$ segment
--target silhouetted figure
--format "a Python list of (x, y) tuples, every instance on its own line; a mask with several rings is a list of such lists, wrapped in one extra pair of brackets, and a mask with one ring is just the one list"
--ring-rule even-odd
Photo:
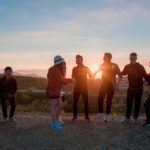
[(130, 118), (132, 110), (133, 100), (135, 105), (134, 108), (134, 113), (133, 117), (136, 124), (137, 123), (138, 115), (139, 117), (140, 107), (141, 101), (143, 93), (143, 79), (148, 80), (148, 76), (143, 66), (139, 63), (137, 63), (137, 54), (134, 52), (130, 54), (130, 63), (123, 68), (122, 74), (123, 76), (127, 75), (128, 77), (129, 86), (127, 92), (127, 102), (126, 117), (124, 121), (126, 123), (128, 123), (130, 120)]
[(9, 121), (16, 121), (14, 117), (15, 109), (16, 105), (15, 104), (15, 97), (17, 89), (17, 83), (15, 78), (13, 76), (12, 78), (13, 71), (11, 67), (6, 67), (4, 71), (4, 76), (0, 78), (0, 96), (1, 100), (2, 110), (3, 117), (2, 122), (6, 122), (8, 119), (7, 111), (6, 100), (9, 100), (10, 104), (10, 110)]
[[(122, 78), (120, 69), (119, 68), (117, 64), (111, 62), (112, 56), (112, 54), (110, 53), (105, 53), (103, 59), (104, 63), (100, 66), (100, 71), (102, 71), (102, 75), (101, 79), (100, 88), (98, 99), (99, 110), (99, 114), (97, 116), (98, 119), (104, 119), (104, 121), (108, 121), (109, 119), (109, 115), (111, 112), (112, 100), (115, 92), (116, 91), (114, 90), (119, 88), (119, 82), (116, 83), (116, 77), (118, 74), (119, 79), (121, 78)], [(107, 96), (106, 101), (106, 115), (102, 114), (104, 113), (104, 109), (103, 108), (105, 96)]]
[(77, 66), (73, 68), (72, 73), (72, 78), (74, 78), (76, 80), (74, 89), (73, 94), (73, 116), (74, 114), (72, 121), (73, 119), (73, 121), (77, 119), (77, 106), (79, 99), (79, 98), (81, 94), (84, 102), (85, 114), (85, 119), (88, 120), (89, 120), (89, 112), (88, 95), (88, 75), (90, 79), (92, 76), (90, 69), (88, 67), (84, 66), (83, 61), (83, 57), (80, 55), (76, 55), (76, 62)]
[(59, 118), (60, 112), (62, 108), (62, 102), (61, 93), (63, 86), (64, 85), (68, 83), (68, 82), (72, 82), (72, 79), (67, 79), (65, 78), (66, 66), (64, 66), (65, 63), (63, 58), (59, 55), (58, 55), (54, 57), (54, 66), (50, 67), (50, 70), (49, 68), (47, 76), (48, 80), (47, 92), (47, 96), (50, 100), (51, 106), (51, 121), (52, 119), (51, 129), (53, 129), (55, 131), (60, 131), (62, 128), (62, 122), (60, 122)]

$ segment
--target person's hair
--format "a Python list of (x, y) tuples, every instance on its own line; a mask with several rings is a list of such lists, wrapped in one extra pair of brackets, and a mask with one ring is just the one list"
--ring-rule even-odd
[(76, 58), (79, 58), (83, 60), (83, 56), (79, 55), (76, 55)]
[(5, 67), (4, 71), (9, 71), (7, 70), (13, 71), (11, 67), (10, 66), (6, 66), (8, 67)]
[(110, 53), (106, 53), (103, 55), (107, 56), (111, 61), (112, 57), (112, 54)]
[(66, 62), (65, 61), (60, 64), (56, 65), (55, 65), (60, 71), (63, 76), (67, 75), (66, 74), (66, 67), (64, 67), (64, 64), (66, 66)]
[(137, 53), (133, 52), (129, 54), (131, 55), (129, 56), (133, 56), (137, 57)]

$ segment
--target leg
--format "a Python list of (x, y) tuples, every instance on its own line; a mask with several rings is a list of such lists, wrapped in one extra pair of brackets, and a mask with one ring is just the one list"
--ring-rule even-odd
[(126, 114), (126, 118), (130, 119), (131, 112), (132, 110), (132, 106), (134, 95), (135, 94), (132, 92), (135, 92), (129, 89), (127, 91), (127, 105)]
[(147, 122), (150, 122), (150, 95), (144, 105), (145, 109), (146, 119)]
[(77, 116), (77, 105), (79, 100), (80, 94), (78, 91), (74, 91), (73, 96), (73, 112), (74, 116)]
[(57, 99), (50, 99), (51, 105), (51, 115), (52, 123), (55, 123), (57, 120), (57, 114), (58, 116), (57, 111)]
[(82, 96), (84, 103), (85, 117), (88, 117), (89, 113), (89, 109), (88, 98), (88, 91), (84, 91), (86, 92), (82, 93)]
[(107, 94), (106, 107), (106, 113), (108, 116), (111, 112), (112, 101), (114, 94), (115, 90), (114, 92), (114, 89), (110, 88), (112, 89), (108, 89)]
[(7, 112), (6, 99), (5, 97), (2, 97), (1, 100), (2, 109), (3, 117), (6, 118), (7, 118)]
[(14, 116), (16, 106), (15, 103), (15, 98), (13, 97), (11, 98), (9, 98), (10, 106), (11, 106), (10, 109), (10, 114), (9, 118), (13, 118)]
[(143, 89), (135, 91), (135, 103), (134, 116), (132, 117), (137, 118), (138, 118), (140, 110), (141, 101), (143, 93)]
[(99, 93), (98, 99), (99, 113), (103, 113), (103, 104), (105, 96), (105, 91), (103, 87), (101, 87)]

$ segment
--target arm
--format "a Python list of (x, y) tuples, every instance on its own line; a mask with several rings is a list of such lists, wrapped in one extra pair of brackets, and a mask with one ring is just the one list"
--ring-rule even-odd
[(13, 85), (13, 89), (11, 91), (10, 96), (13, 97), (14, 97), (18, 89), (17, 84), (17, 82), (15, 78), (12, 83)]
[(121, 73), (122, 77), (123, 76), (127, 75), (127, 67), (126, 65)]
[(143, 77), (148, 83), (150, 79), (149, 80), (149, 76), (146, 71), (144, 67), (142, 65), (142, 71)]
[(120, 87), (120, 82), (121, 84), (122, 78), (123, 78), (120, 70), (117, 64), (116, 67), (116, 73), (118, 76), (118, 78), (116, 84), (116, 90), (119, 91)]

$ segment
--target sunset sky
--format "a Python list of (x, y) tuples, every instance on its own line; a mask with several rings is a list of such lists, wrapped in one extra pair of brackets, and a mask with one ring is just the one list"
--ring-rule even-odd
[[(83, 54), (85, 64), (89, 66), (92, 71), (97, 69), (102, 62), (102, 57), (104, 52), (111, 52), (113, 55), (113, 62), (119, 64), (121, 70), (125, 64), (129, 63), (129, 53), (133, 51), (138, 53), (139, 62), (144, 65), (147, 71), (149, 71), (148, 64), (150, 60), (150, 0), (73, 0), (6, 0), (0, 0), (0, 69), (3, 69), (7, 65), (11, 66), (16, 70), (30, 70), (33, 74), (35, 69), (46, 70), (53, 64), (53, 57), (58, 54), (65, 58), (68, 70), (67, 75), (70, 76), (72, 68), (75, 64), (75, 54)], [(42, 71), (42, 75), (44, 76), (46, 72)]]

